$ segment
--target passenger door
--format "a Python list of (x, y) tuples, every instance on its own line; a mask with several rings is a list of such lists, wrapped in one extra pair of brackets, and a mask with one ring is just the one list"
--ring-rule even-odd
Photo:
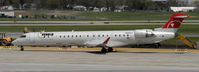
[(30, 33), (29, 37), (28, 38), (28, 39), (33, 45), (35, 42), (35, 35), (37, 34), (33, 33)]

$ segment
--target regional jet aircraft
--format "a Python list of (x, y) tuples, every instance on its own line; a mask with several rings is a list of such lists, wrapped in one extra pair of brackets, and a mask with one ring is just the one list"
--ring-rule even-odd
[(157, 47), (161, 46), (160, 45), (160, 42), (166, 40), (173, 38), (176, 36), (176, 32), (184, 19), (189, 17), (188, 15), (182, 14), (173, 14), (170, 18), (170, 19), (164, 26), (160, 28), (150, 29), (144, 29), (130, 30), (112, 31), (76, 31), (58, 32), (30, 32), (23, 35), (19, 38), (12, 42), (15, 46), (20, 46), (22, 52), (24, 49), (23, 45), (24, 46), (67, 46), (74, 45), (81, 46), (98, 47), (102, 47), (101, 51), (102, 53), (111, 52), (113, 51), (113, 47), (117, 47), (129, 45), (135, 45), (148, 44), (152, 44)]

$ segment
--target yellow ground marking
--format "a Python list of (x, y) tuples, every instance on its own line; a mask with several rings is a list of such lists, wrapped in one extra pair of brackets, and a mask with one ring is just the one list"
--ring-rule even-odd
[[(148, 48), (114, 48), (114, 50), (119, 51), (134, 51), (149, 52), (199, 52), (199, 50), (195, 49), (162, 49)], [(77, 50), (82, 51), (92, 51), (90, 50), (95, 51), (99, 51), (102, 49), (100, 48), (73, 48), (59, 47), (35, 47), (25, 46), (24, 49), (27, 50), (70, 50), (68, 51), (72, 50), (76, 50), (79, 51)], [(12, 46), (6, 47), (2, 47), (1, 45), (0, 49), (7, 49), (20, 50), (20, 48), (18, 47)]]

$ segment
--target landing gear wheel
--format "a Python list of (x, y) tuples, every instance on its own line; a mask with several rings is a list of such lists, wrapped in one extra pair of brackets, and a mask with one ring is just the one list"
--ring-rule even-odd
[(109, 47), (108, 50), (108, 52), (113, 52), (113, 48), (111, 47)]
[(154, 43), (155, 48), (160, 48), (161, 46), (161, 44), (159, 43), (155, 44)]
[(158, 44), (158, 48), (161, 48), (161, 44), (159, 42)]
[(24, 47), (22, 45), (20, 49), (22, 51), (24, 51)]
[(8, 43), (6, 40), (2, 39), (0, 41), (0, 46), (6, 46)]
[(101, 50), (101, 53), (107, 53), (107, 49), (103, 47)]

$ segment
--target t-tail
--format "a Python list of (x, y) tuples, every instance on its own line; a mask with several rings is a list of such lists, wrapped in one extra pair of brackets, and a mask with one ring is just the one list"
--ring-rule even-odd
[(173, 14), (170, 18), (170, 20), (161, 28), (156, 28), (155, 31), (159, 31), (170, 32), (177, 32), (178, 29), (185, 18), (189, 18), (190, 16), (189, 15), (181, 14)]

